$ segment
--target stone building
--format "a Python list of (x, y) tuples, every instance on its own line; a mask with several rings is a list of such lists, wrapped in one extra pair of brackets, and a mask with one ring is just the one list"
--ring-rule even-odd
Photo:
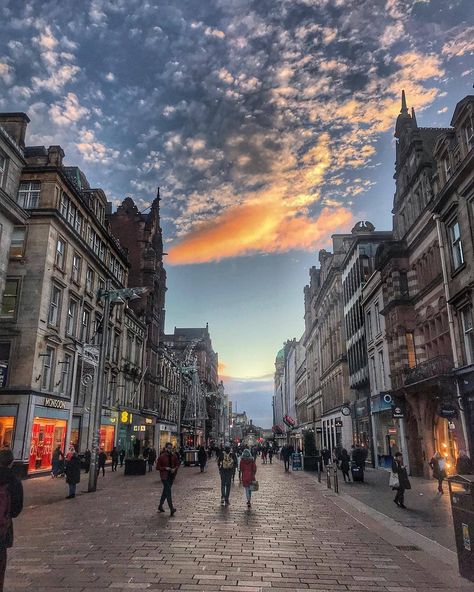
[(160, 191), (152, 203), (149, 212), (145, 213), (140, 212), (133, 200), (129, 197), (124, 200), (114, 213), (109, 212), (107, 216), (113, 233), (118, 237), (122, 246), (126, 249), (130, 263), (129, 282), (131, 286), (149, 288), (147, 294), (140, 299), (131, 301), (130, 306), (139, 316), (144, 318), (147, 326), (146, 353), (146, 373), (143, 381), (144, 387), (144, 412), (150, 415), (157, 426), (160, 447), (167, 441), (177, 442), (177, 402), (179, 381), (175, 371), (167, 371), (170, 359), (160, 359), (164, 353), (162, 346), (164, 332), (166, 280), (166, 272), (163, 265), (163, 243), (160, 222)]
[[(23, 154), (26, 130), (29, 119), (24, 113), (9, 113), (0, 115), (0, 309), (3, 313), (2, 301), (9, 259), (22, 256), (22, 247), (26, 231), (27, 213), (19, 204), (17, 200), (21, 171), (25, 164), (24, 153)], [(0, 387), (6, 379), (5, 364), (8, 360), (9, 354), (6, 350), (5, 346), (0, 343)], [(9, 285), (5, 294), (14, 293), (15, 285)], [(9, 307), (9, 301), (5, 303), (5, 307)]]
[[(434, 148), (434, 156), (436, 160), (436, 170), (433, 176), (434, 197), (431, 208), (437, 223), (438, 239), (443, 246), (442, 254), (444, 259), (442, 268), (445, 282), (445, 296), (448, 302), (448, 322), (455, 347), (453, 351), (454, 372), (456, 381), (456, 403), (452, 401), (456, 412), (442, 437), (444, 442), (448, 444), (451, 453), (456, 452), (459, 447), (463, 447), (460, 436), (458, 442), (451, 444), (460, 423), (468, 437), (471, 456), (474, 450), (474, 339), (473, 316), (474, 296), (473, 292), (474, 280), (474, 242), (473, 238), (474, 218), (474, 95), (466, 97), (457, 104), (451, 122), (451, 128), (438, 136)], [(455, 430), (449, 430), (450, 423), (454, 426)], [(453, 438), (449, 438), (452, 431)]]
[(316, 433), (316, 446), (320, 449), (326, 447), (331, 450), (338, 445), (349, 449), (352, 442), (352, 424), (350, 416), (341, 414), (341, 407), (351, 403), (352, 395), (349, 389), (349, 382), (343, 309), (342, 282), (342, 264), (347, 248), (346, 239), (351, 239), (351, 235), (333, 235), (333, 254), (321, 249), (319, 253), (320, 268), (311, 267), (310, 272), (310, 285), (305, 287), (305, 337), (307, 385), (308, 421)]
[[(16, 202), (29, 213), (26, 230), (15, 244), (15, 256), (10, 259), (7, 275), (8, 305), (2, 307), (0, 338), (3, 350), (8, 352), (7, 379), (1, 388), (2, 400), (0, 421), (3, 431), (10, 430), (14, 435), (12, 446), (17, 464), (22, 472), (48, 469), (51, 465), (51, 452), (57, 444), (63, 448), (72, 440), (81, 451), (91, 442), (90, 417), (92, 386), (97, 353), (96, 344), (104, 322), (101, 292), (109, 281), (112, 289), (120, 289), (127, 285), (128, 263), (126, 254), (110, 232), (105, 216), (107, 202), (104, 191), (90, 187), (84, 174), (76, 167), (63, 166), (64, 153), (60, 146), (24, 148), (24, 165)], [(131, 311), (124, 314), (122, 306), (113, 306), (108, 322), (109, 338), (106, 349), (104, 406), (102, 416), (101, 443), (108, 452), (117, 441), (119, 420), (115, 386), (122, 371), (121, 364), (126, 363), (135, 370), (128, 388), (139, 408), (141, 363), (144, 335), (144, 323)], [(134, 324), (133, 333), (139, 336), (133, 351), (122, 351), (126, 322)], [(8, 128), (13, 137), (24, 138), (25, 117)], [(138, 426), (145, 422), (144, 416), (132, 419)]]
[(461, 422), (453, 422), (452, 414), (456, 414), (456, 392), (453, 374), (453, 357), (445, 289), (443, 283), (441, 247), (433, 213), (433, 177), (437, 169), (433, 153), (438, 138), (453, 130), (419, 127), (413, 109), (410, 116), (403, 91), (401, 111), (397, 119), (395, 132), (396, 146), (395, 190), (393, 213), (393, 227), (394, 239), (382, 245), (377, 254), (377, 267), (380, 271), (383, 290), (384, 310), (389, 357), (392, 392), (395, 404), (403, 409), (405, 423), (409, 465), (413, 475), (430, 475), (429, 461), (435, 451), (439, 449), (447, 458), (451, 466), (459, 448), (464, 444)]

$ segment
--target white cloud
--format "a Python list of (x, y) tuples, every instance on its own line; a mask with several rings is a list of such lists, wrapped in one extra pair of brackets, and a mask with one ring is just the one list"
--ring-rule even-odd
[(111, 163), (119, 157), (119, 151), (108, 147), (104, 144), (96, 139), (94, 131), (83, 127), (79, 132), (80, 142), (74, 144), (86, 162), (98, 162), (104, 164)]
[(8, 85), (12, 84), (13, 80), (13, 71), (10, 65), (5, 62), (0, 61), (0, 79), (7, 85)]
[(49, 112), (52, 119), (57, 125), (68, 125), (76, 122), (85, 117), (89, 114), (89, 109), (86, 108), (80, 105), (78, 97), (70, 91), (61, 103), (56, 103), (52, 105)]

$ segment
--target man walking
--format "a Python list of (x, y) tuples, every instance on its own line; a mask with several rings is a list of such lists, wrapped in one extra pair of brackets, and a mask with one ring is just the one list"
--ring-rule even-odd
[(163, 489), (158, 509), (159, 512), (164, 512), (163, 503), (167, 500), (171, 516), (175, 515), (176, 509), (173, 505), (172, 500), (172, 494), (171, 489), (180, 464), (177, 454), (173, 453), (171, 443), (167, 443), (162, 453), (159, 457), (157, 463), (157, 468), (160, 472), (160, 476), (163, 484)]
[(102, 469), (102, 474), (105, 478), (105, 467), (107, 458), (107, 454), (105, 452), (103, 448), (101, 448), (101, 449), (98, 456), (98, 461), (97, 470), (99, 474)]
[(148, 472), (152, 472), (153, 468), (153, 464), (154, 465), (156, 461), (157, 455), (156, 451), (154, 447), (150, 447), (147, 460), (148, 464)]
[(13, 547), (13, 526), (12, 519), (18, 516), (23, 508), (23, 488), (21, 482), (16, 478), (11, 469), (14, 459), (11, 449), (4, 449), (0, 451), (0, 592), (4, 591), (4, 581), (7, 559), (7, 548)]
[(118, 471), (117, 470), (118, 463), (119, 459), (119, 454), (115, 446), (114, 446), (111, 452), (112, 470), (114, 472)]
[(223, 451), (220, 453), (217, 461), (221, 480), (221, 505), (223, 506), (230, 505), (229, 499), (232, 480), (234, 473), (235, 459), (231, 449), (230, 443), (226, 443)]
[(281, 455), (284, 462), (285, 472), (288, 472), (289, 470), (290, 458), (291, 454), (290, 449), (288, 445), (284, 445), (281, 451)]

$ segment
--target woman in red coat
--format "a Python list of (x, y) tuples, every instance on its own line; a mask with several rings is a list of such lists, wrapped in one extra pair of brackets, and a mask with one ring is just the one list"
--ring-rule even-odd
[(250, 488), (251, 483), (255, 480), (255, 476), (257, 471), (257, 466), (255, 462), (249, 449), (245, 449), (242, 454), (240, 464), (240, 469), (242, 485), (244, 486), (246, 495), (248, 509), (251, 507), (251, 494), (252, 492)]

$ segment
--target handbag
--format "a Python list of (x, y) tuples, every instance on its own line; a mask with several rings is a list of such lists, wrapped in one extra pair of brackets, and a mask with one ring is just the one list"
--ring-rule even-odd
[(259, 483), (257, 480), (253, 480), (250, 485), (250, 490), (253, 492), (255, 492), (259, 490)]
[(394, 489), (398, 489), (399, 487), (399, 477), (397, 473), (391, 472), (389, 480), (389, 487), (393, 488)]

